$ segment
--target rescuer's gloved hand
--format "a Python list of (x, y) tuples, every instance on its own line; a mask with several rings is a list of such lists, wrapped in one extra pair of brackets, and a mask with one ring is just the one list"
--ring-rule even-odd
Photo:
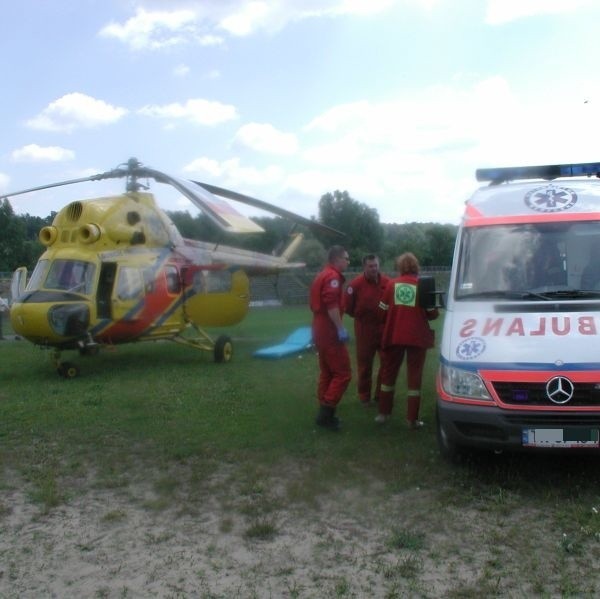
[(338, 340), (343, 343), (349, 342), (350, 338), (348, 331), (343, 327), (340, 329), (338, 329)]

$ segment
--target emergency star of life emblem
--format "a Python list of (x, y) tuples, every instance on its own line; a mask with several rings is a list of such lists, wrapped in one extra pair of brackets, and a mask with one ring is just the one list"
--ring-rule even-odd
[(570, 209), (577, 201), (577, 194), (571, 189), (563, 187), (557, 187), (553, 185), (548, 185), (534, 189), (528, 192), (524, 198), (525, 204), (530, 208), (536, 211), (546, 213), (557, 212)]
[(471, 360), (476, 358), (482, 354), (485, 351), (486, 345), (484, 340), (478, 337), (472, 337), (461, 342), (456, 349), (456, 354), (459, 359), (464, 360)]
[(415, 306), (416, 300), (416, 286), (411, 284), (401, 283), (396, 283), (394, 291), (396, 305)]

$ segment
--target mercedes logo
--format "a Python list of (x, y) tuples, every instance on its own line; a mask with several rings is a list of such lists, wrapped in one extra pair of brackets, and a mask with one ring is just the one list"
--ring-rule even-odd
[(574, 392), (574, 385), (567, 377), (557, 376), (549, 380), (546, 385), (546, 393), (548, 398), (555, 404), (564, 404), (568, 402), (572, 399)]

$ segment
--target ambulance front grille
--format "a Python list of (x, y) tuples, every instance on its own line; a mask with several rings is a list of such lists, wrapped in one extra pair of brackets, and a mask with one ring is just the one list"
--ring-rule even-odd
[[(494, 389), (502, 402), (509, 405), (516, 406), (531, 406), (556, 407), (560, 405), (551, 401), (548, 396), (546, 390), (546, 383), (497, 382), (493, 382)], [(561, 405), (565, 407), (579, 407), (600, 406), (600, 384), (596, 383), (574, 383), (574, 390), (573, 397), (567, 402)]]

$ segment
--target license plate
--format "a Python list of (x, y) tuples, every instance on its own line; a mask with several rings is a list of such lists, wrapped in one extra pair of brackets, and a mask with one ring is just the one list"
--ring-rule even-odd
[(600, 447), (600, 437), (598, 429), (580, 428), (559, 428), (543, 429), (538, 428), (534, 429), (523, 429), (522, 434), (522, 446), (533, 447), (560, 448), (596, 448)]

